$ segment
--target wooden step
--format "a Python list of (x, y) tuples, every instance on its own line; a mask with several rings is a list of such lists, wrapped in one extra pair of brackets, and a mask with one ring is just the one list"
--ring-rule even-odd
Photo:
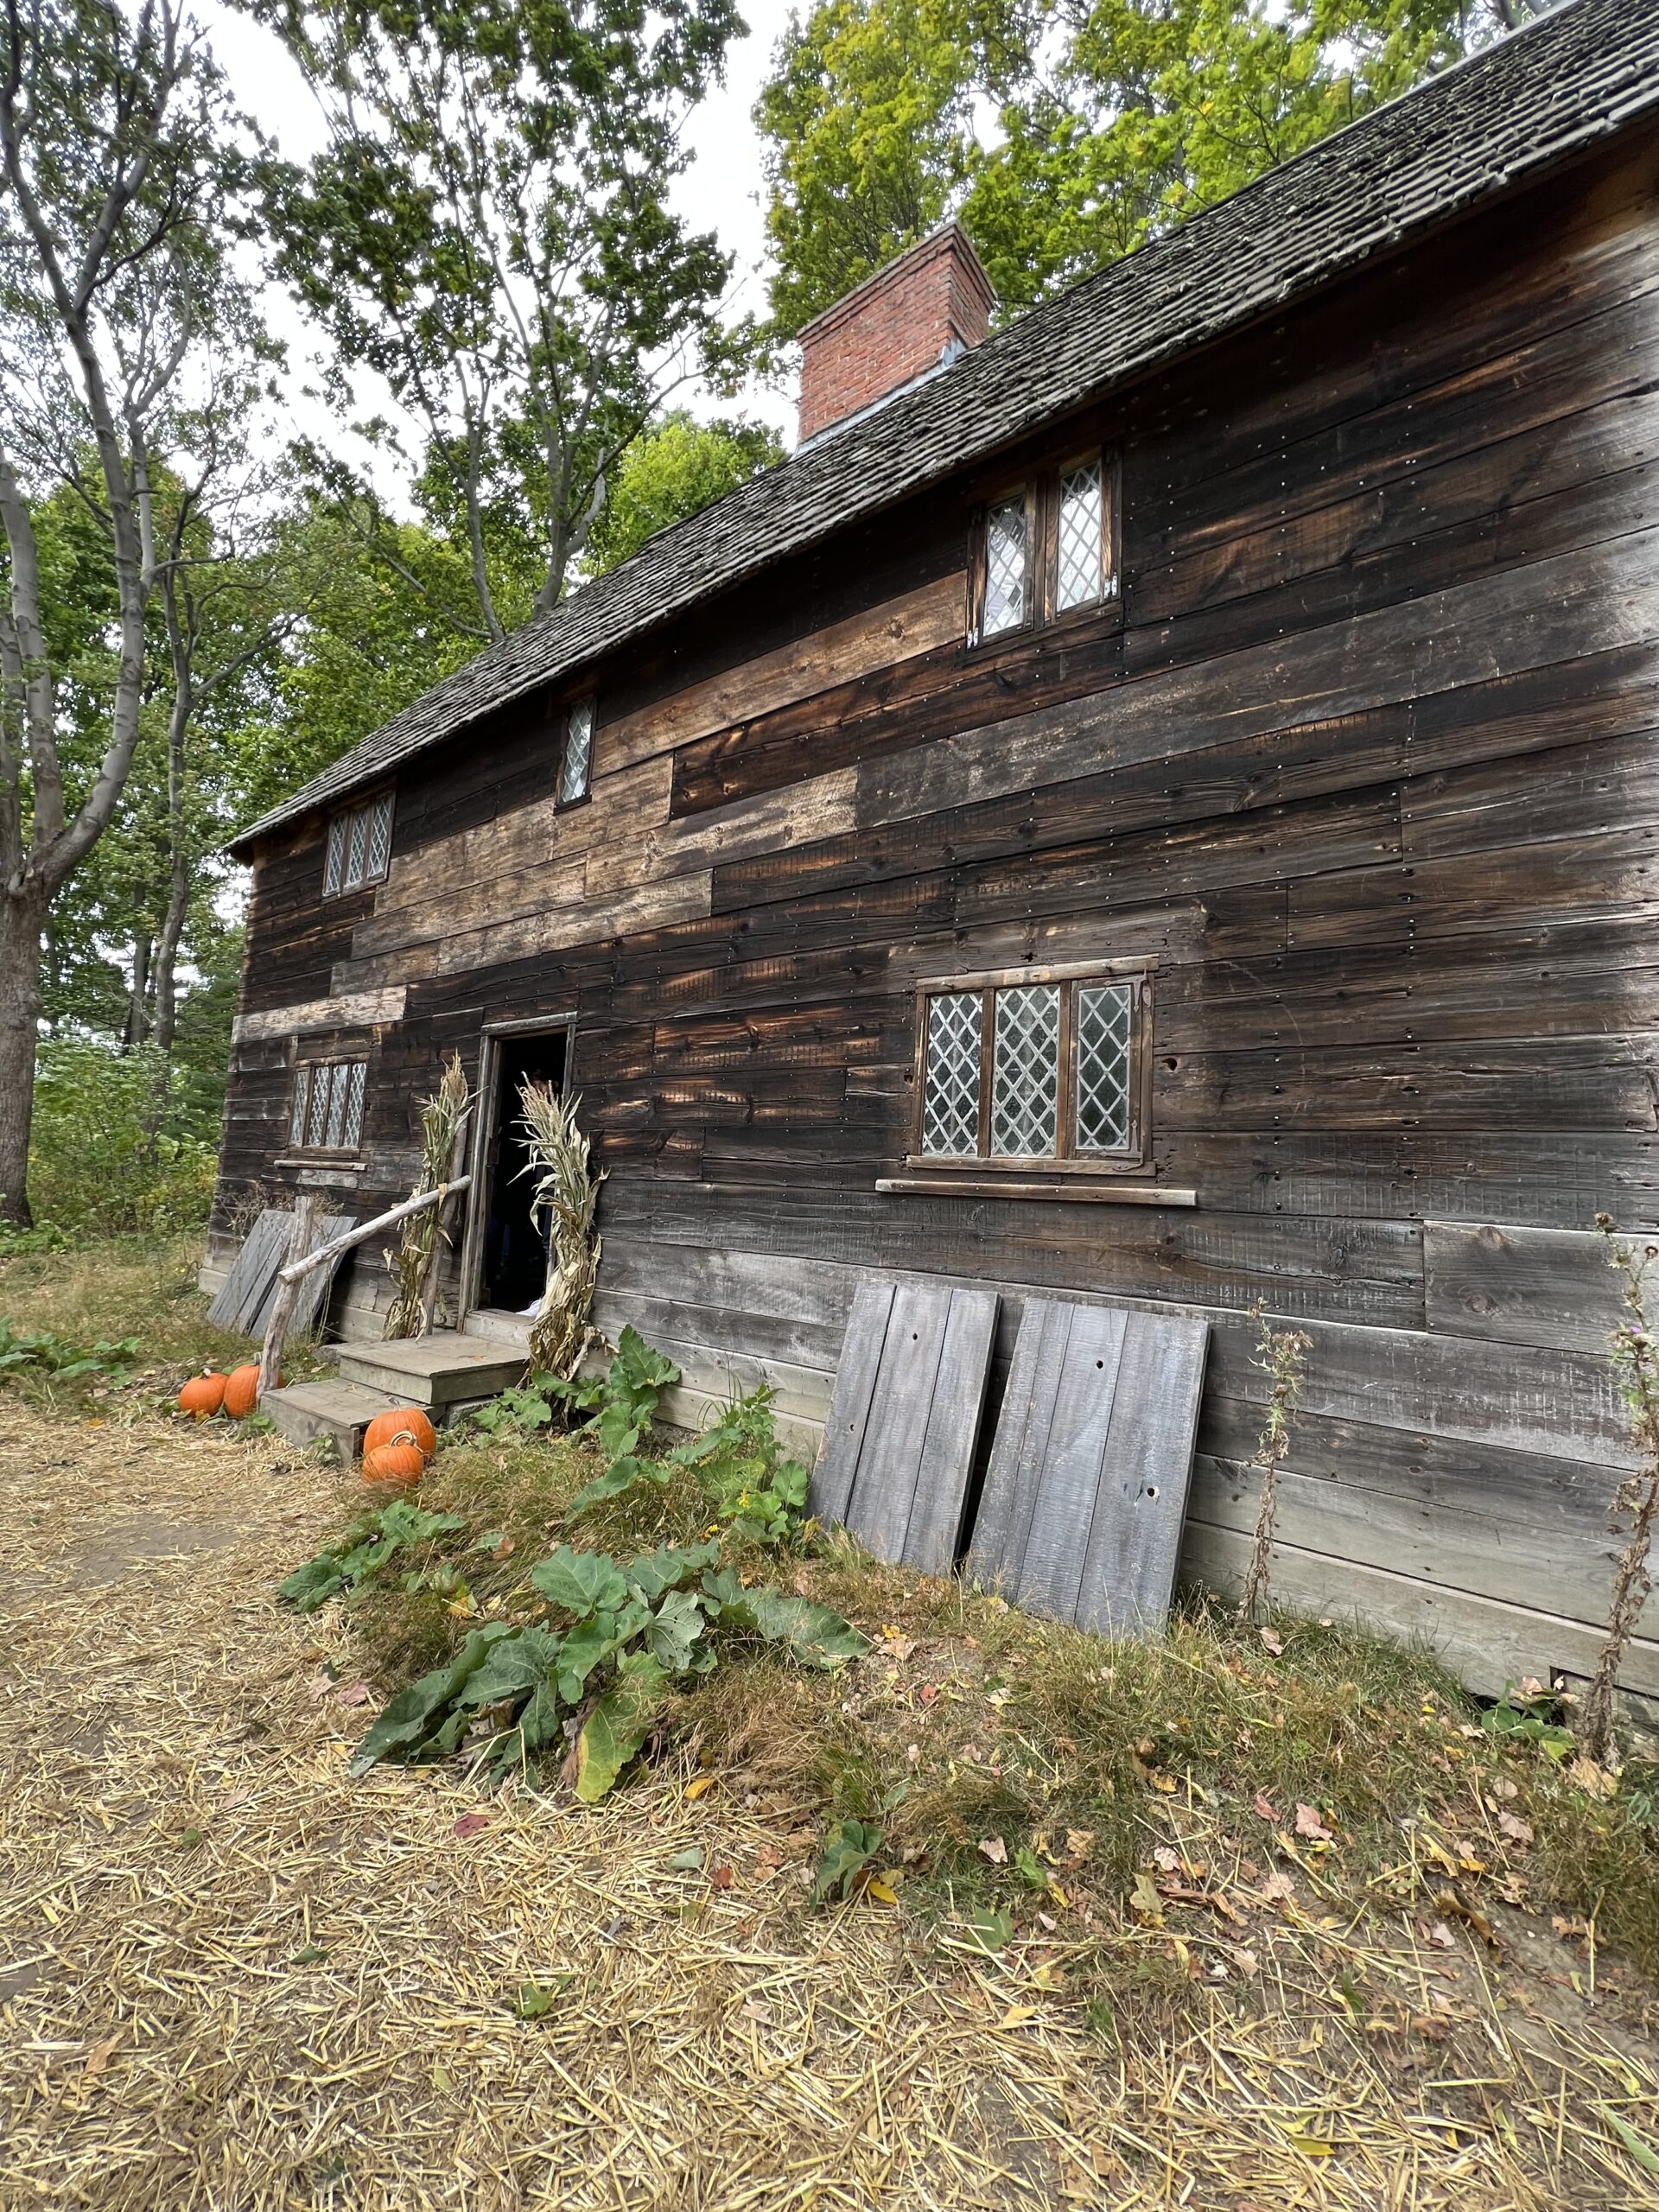
[(484, 1401), (523, 1380), (526, 1368), (525, 1353), (514, 1344), (447, 1330), (420, 1338), (342, 1344), (332, 1349), (342, 1380), (390, 1394), (392, 1402), (445, 1409), (463, 1402)]
[(331, 1440), (342, 1465), (349, 1466), (360, 1455), (364, 1433), (370, 1421), (380, 1414), (408, 1402), (355, 1382), (329, 1379), (290, 1384), (263, 1395), (261, 1408), (281, 1433), (297, 1445), (308, 1445), (323, 1439)]

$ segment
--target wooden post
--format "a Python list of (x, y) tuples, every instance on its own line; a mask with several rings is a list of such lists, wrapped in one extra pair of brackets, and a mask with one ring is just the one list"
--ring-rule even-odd
[(312, 1192), (300, 1196), (296, 1210), (290, 1247), (290, 1266), (279, 1273), (276, 1296), (262, 1347), (257, 1389), (260, 1399), (270, 1390), (279, 1386), (283, 1339), (305, 1270), (294, 1266), (309, 1254), (318, 1200)]

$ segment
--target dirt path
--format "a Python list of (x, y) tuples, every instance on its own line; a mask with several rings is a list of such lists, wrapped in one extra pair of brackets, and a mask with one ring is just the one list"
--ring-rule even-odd
[[(267, 1440), (41, 1418), (0, 1398), (0, 2206), (163, 2212), (656, 2208), (1191, 2207), (1283, 2208), (1659, 2206), (1659, 2181), (1619, 2144), (1616, 2120), (1652, 2138), (1659, 2075), (1606, 1987), (1586, 2001), (1583, 1963), (1543, 1929), (1536, 1974), (1476, 1958), (1344, 1929), (1265, 1931), (1259, 1983), (1196, 1997), (1168, 2042), (1123, 2049), (1090, 2026), (1033, 1946), (994, 1961), (941, 1950), (903, 1916), (868, 1904), (804, 1919), (795, 1866), (776, 1866), (779, 1814), (723, 1787), (690, 1803), (678, 1771), (634, 1780), (598, 1814), (534, 1800), (487, 1802), (442, 1775), (345, 1776), (361, 1688), (329, 1676), (338, 1630), (278, 1615), (270, 1589), (326, 1522), (337, 1482)], [(1397, 2007), (1357, 2026), (1329, 1963), (1365, 1948), (1367, 1974), (1397, 1991)], [(1316, 1941), (1319, 1973), (1284, 1980)]]

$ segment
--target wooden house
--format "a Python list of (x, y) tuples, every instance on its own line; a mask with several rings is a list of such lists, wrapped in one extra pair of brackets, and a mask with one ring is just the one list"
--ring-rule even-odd
[[(507, 1339), (541, 1284), (511, 1122), (524, 1074), (574, 1085), (606, 1171), (600, 1319), (632, 1323), (683, 1364), (690, 1401), (764, 1376), (808, 1433), (824, 1410), (853, 1287), (865, 1271), (927, 1271), (1002, 1285), (1005, 1330), (1032, 1287), (1203, 1312), (1213, 1330), (1184, 1556), (1189, 1575), (1225, 1587), (1243, 1564), (1264, 1380), (1250, 1363), (1255, 1300), (1312, 1337), (1306, 1403), (1283, 1485), (1276, 1591), (1432, 1638), (1477, 1686), (1591, 1663), (1611, 1574), (1606, 1497), (1632, 1449), (1605, 1352), (1616, 1294), (1592, 1220), (1659, 1227), (1659, 8), (1653, 0), (1576, 0), (1048, 304), (1001, 327), (968, 242), (949, 228), (868, 283), (805, 334), (805, 439), (792, 456), (476, 658), (245, 834), (254, 881), (210, 1278), (249, 1190), (307, 1186), (360, 1220), (411, 1188), (419, 1103), (453, 1049), (482, 1090), (474, 1186), (448, 1294), (466, 1331)], [(342, 1287), (336, 1325), (377, 1334), (378, 1255)], [(1630, 1688), (1659, 1695), (1659, 1629), (1630, 1655)]]

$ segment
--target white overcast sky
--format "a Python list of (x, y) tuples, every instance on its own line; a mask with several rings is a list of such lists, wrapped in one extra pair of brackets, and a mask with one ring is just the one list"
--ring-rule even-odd
[[(689, 135), (696, 158), (676, 189), (677, 205), (698, 228), (714, 230), (724, 248), (734, 255), (733, 313), (763, 309), (765, 247), (759, 149), (751, 111), (790, 13), (788, 0), (741, 0), (749, 35), (728, 48), (725, 84), (692, 117)], [(231, 80), (238, 105), (252, 116), (289, 159), (303, 159), (319, 149), (322, 137), (316, 105), (300, 73), (274, 35), (219, 0), (197, 0), (195, 11)], [(736, 403), (741, 411), (772, 423), (793, 442), (795, 410), (792, 395), (756, 386)], [(296, 312), (272, 300), (271, 322), (289, 341), (297, 370), (315, 342)], [(697, 412), (708, 411), (693, 394), (689, 402)], [(322, 423), (308, 420), (302, 426), (315, 434)], [(296, 415), (309, 412), (297, 402)]]

